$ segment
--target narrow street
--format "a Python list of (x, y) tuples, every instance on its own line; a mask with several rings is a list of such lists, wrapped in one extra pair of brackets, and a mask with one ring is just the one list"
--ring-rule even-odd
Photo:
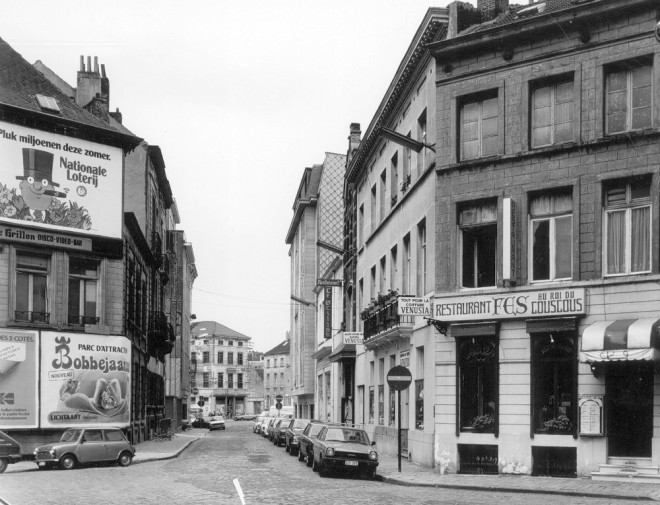
[(261, 436), (252, 433), (252, 423), (228, 421), (226, 430), (209, 432), (175, 459), (143, 463), (124, 468), (115, 465), (80, 468), (71, 471), (55, 470), (40, 471), (35, 466), (34, 471), (0, 474), (0, 505), (87, 504), (113, 504), (127, 502), (143, 504), (238, 504), (242, 503), (232, 482), (238, 478), (247, 504), (356, 504), (383, 505), (408, 504), (513, 505), (534, 502), (546, 504), (581, 504), (600, 505), (623, 502), (615, 500), (546, 495), (515, 494), (397, 486), (345, 475), (322, 478), (293, 457)]

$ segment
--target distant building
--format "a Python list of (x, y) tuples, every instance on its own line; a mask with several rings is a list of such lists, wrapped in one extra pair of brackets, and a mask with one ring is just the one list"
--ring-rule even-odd
[(276, 405), (276, 398), (279, 394), (283, 397), (282, 406), (292, 406), (292, 400), (291, 393), (290, 342), (288, 339), (263, 354), (264, 365), (263, 371), (264, 375), (264, 407), (267, 409)]

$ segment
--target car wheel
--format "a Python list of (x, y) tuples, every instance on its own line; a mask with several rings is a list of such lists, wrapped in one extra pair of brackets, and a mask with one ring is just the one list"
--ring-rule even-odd
[(2, 458), (0, 458), (0, 473), (2, 473), (7, 469), (8, 465), (8, 463), (6, 459)]
[(307, 456), (306, 463), (308, 467), (311, 467), (313, 463), (313, 453), (312, 453), (308, 451)]
[(286, 453), (290, 453), (290, 447), (286, 441), (285, 442), (285, 451)]
[(298, 461), (303, 462), (305, 458), (304, 454), (302, 450), (298, 449)]
[(132, 461), (132, 455), (127, 451), (123, 451), (120, 455), (118, 459), (118, 464), (123, 467), (126, 467), (130, 465)]
[(60, 467), (65, 470), (70, 470), (75, 468), (76, 464), (76, 460), (74, 456), (70, 454), (66, 454), (60, 458)]
[(319, 464), (316, 460), (314, 455), (312, 455), (312, 471), (317, 472), (319, 472)]
[(368, 468), (365, 473), (366, 478), (370, 480), (374, 480), (376, 477), (376, 467), (371, 467), (373, 468)]

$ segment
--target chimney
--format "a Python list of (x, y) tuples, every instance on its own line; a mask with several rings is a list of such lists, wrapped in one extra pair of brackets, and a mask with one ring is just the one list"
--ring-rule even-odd
[(96, 71), (92, 71), (91, 57), (87, 56), (87, 63), (85, 66), (84, 56), (81, 56), (81, 67), (77, 75), (77, 84), (76, 103), (82, 107), (87, 106), (97, 95), (101, 96), (102, 91), (101, 86), (101, 77), (98, 71), (98, 61), (96, 58)]
[(461, 32), (470, 26), (478, 24), (482, 21), (480, 10), (471, 4), (464, 2), (456, 1), (448, 4), (449, 14), (449, 20), (446, 39), (454, 38)]
[(508, 0), (477, 0), (477, 8), (481, 13), (481, 21), (484, 22), (489, 21), (495, 19), (499, 15), (507, 11), (509, 7)]
[(360, 144), (361, 140), (361, 131), (359, 123), (351, 123), (350, 128), (350, 133), (348, 137), (349, 143), (348, 151), (347, 156), (347, 163), (349, 163), (355, 152), (358, 148)]
[(109, 112), (109, 115), (115, 120), (119, 123), (122, 124), (123, 117), (121, 112), (120, 112), (118, 108), (117, 107), (115, 112)]

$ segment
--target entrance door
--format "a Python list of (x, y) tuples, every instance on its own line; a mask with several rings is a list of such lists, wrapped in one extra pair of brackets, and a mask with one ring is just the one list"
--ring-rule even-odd
[(651, 366), (631, 363), (616, 363), (607, 371), (606, 386), (606, 393), (609, 408), (607, 433), (608, 439), (608, 451), (610, 457), (651, 457), (651, 447), (653, 431), (653, 370)]

